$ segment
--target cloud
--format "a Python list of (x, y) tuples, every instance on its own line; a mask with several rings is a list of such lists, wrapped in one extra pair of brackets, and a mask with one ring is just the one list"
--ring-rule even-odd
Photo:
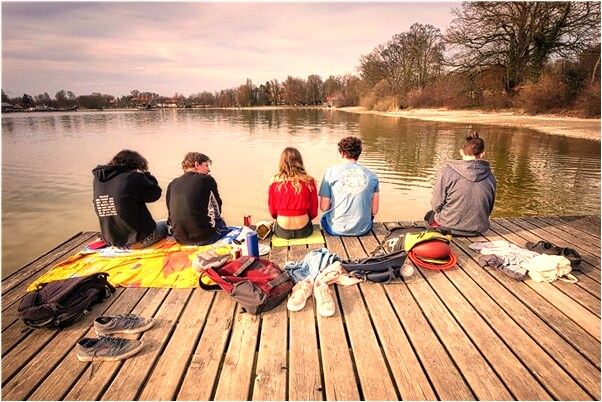
[(121, 96), (135, 89), (168, 95), (178, 92), (187, 95), (205, 90), (214, 91), (238, 86), (248, 78), (257, 84), (272, 79), (284, 80), (289, 75), (305, 78), (312, 73), (324, 77), (354, 72), (361, 56), (398, 33), (408, 30), (413, 23), (431, 24), (443, 31), (452, 19), (451, 9), (460, 3), (402, 2), (365, 3), (358, 2), (258, 3), (158, 2), (70, 2), (60, 3), (2, 2), (2, 88), (11, 96), (48, 92), (52, 94), (63, 88), (82, 95), (95, 91)]

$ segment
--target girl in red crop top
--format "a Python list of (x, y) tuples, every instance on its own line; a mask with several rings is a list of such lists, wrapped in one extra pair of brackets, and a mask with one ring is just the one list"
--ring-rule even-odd
[(271, 216), (276, 220), (274, 227), (274, 234), (285, 239), (302, 238), (307, 237), (313, 233), (313, 225), (312, 220), (317, 216), (318, 208), (317, 188), (314, 178), (307, 174), (305, 170), (302, 157), (297, 148), (287, 147), (282, 152), (279, 165), (279, 172), (270, 179), (268, 203)]

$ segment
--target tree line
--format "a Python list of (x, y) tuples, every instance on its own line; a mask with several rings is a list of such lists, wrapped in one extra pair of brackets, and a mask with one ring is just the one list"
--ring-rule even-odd
[(577, 115), (596, 117), (600, 115), (600, 2), (464, 2), (460, 7), (452, 9), (454, 19), (445, 34), (432, 25), (416, 23), (407, 31), (395, 35), (387, 42), (376, 46), (370, 53), (360, 56), (356, 72), (324, 79), (315, 73), (304, 78), (289, 76), (283, 81), (272, 79), (256, 86), (250, 78), (237, 87), (212, 92), (204, 91), (185, 96), (177, 93), (169, 97), (150, 92), (133, 91), (121, 97), (99, 93), (77, 96), (71, 91), (60, 90), (53, 99), (46, 93), (33, 97), (28, 95), (10, 99), (2, 90), (2, 101), (29, 107), (37, 106), (94, 108), (152, 106), (202, 107), (315, 106), (326, 104), (339, 107), (360, 105), (372, 110), (391, 111), (407, 108), (431, 107), (496, 109), (519, 108), (531, 113), (567, 112)]

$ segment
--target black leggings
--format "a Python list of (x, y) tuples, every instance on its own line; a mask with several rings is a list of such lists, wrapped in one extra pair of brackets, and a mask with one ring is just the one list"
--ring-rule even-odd
[(310, 236), (313, 232), (313, 224), (311, 219), (304, 228), (292, 230), (281, 228), (276, 221), (274, 224), (274, 234), (280, 238), (289, 240), (290, 239), (304, 238)]

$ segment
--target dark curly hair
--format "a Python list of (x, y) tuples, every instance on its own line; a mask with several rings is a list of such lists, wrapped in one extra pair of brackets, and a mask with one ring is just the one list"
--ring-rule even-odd
[(148, 164), (146, 159), (139, 153), (135, 151), (124, 149), (115, 155), (109, 163), (109, 165), (124, 165), (127, 169), (132, 170), (148, 171)]
[(485, 146), (483, 139), (479, 137), (479, 133), (475, 132), (474, 133), (466, 137), (466, 143), (463, 148), (464, 154), (468, 156), (476, 156), (481, 154), (484, 152)]
[(359, 138), (350, 136), (342, 139), (338, 142), (338, 151), (343, 153), (345, 156), (355, 160), (358, 160), (361, 154), (362, 150), (362, 140)]

